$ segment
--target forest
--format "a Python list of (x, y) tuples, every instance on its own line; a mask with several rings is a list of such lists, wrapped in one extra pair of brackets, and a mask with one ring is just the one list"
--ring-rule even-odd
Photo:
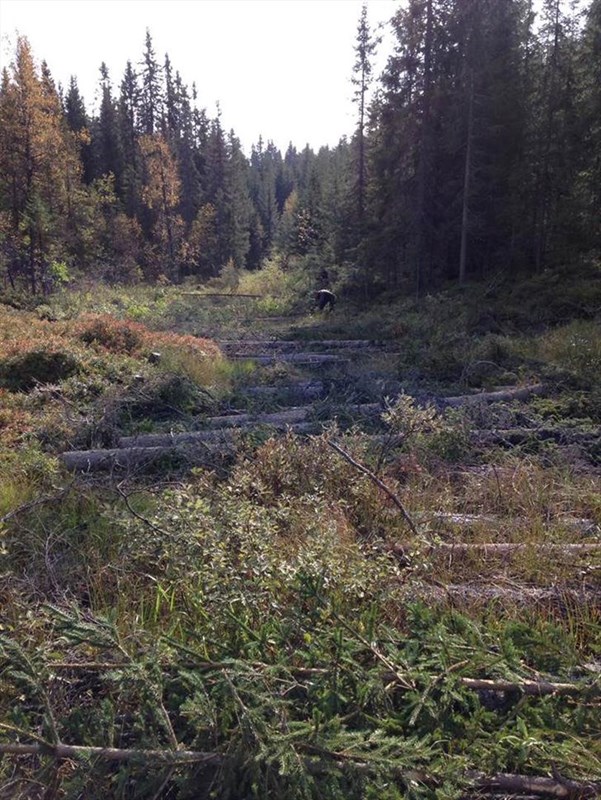
[[(65, 88), (22, 36), (0, 86), (0, 800), (595, 800), (601, 792), (601, 0), (405, 0), (389, 23), (388, 40), (370, 26), (368, 6), (359, 15), (348, 77), (353, 96), (354, 130), (334, 147), (278, 150), (265, 134), (246, 154), (237, 136), (203, 108), (202, 87), (188, 86), (169, 57), (158, 58), (149, 29), (141, 54), (117, 77), (101, 65), (97, 109), (87, 106), (74, 75)], [(385, 40), (391, 50), (381, 74), (374, 67)], [(316, 290), (332, 291), (330, 306), (317, 307)]]
[(355, 97), (356, 131), (333, 148), (298, 150), (291, 144), (283, 155), (270, 141), (258, 141), (246, 156), (234, 131), (223, 131), (219, 115), (209, 119), (196, 86), (188, 87), (168, 56), (157, 58), (149, 30), (141, 58), (128, 62), (122, 77), (110, 76), (104, 63), (100, 69), (98, 113), (89, 114), (74, 75), (68, 87), (57, 87), (45, 62), (38, 68), (26, 38), (19, 39), (13, 65), (3, 72), (0, 94), (0, 224), (2, 269), (5, 282), (37, 292), (68, 275), (115, 281), (210, 279), (229, 269), (256, 269), (272, 254), (309, 272), (336, 265), (350, 287), (406, 289), (420, 295), (446, 282), (487, 278), (499, 271), (535, 273), (569, 260), (577, 261), (600, 248), (601, 6), (597, 0), (577, 11), (562, 0), (544, 0), (537, 15), (527, 0), (414, 0), (400, 7), (391, 22), (394, 46), (382, 75), (374, 76), (372, 64), (378, 38), (370, 29), (366, 7), (358, 23), (354, 65), (348, 65)]

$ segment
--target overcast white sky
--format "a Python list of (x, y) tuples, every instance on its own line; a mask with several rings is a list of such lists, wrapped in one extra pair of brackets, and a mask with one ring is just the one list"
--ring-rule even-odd
[[(36, 61), (46, 60), (56, 81), (68, 86), (70, 75), (75, 75), (89, 112), (95, 108), (100, 63), (106, 62), (117, 93), (127, 60), (141, 61), (147, 27), (150, 31), (158, 61), (162, 63), (166, 52), (187, 86), (196, 81), (199, 102), (213, 117), (219, 100), (225, 129), (233, 127), (247, 153), (260, 134), (284, 151), (290, 141), (300, 149), (307, 143), (314, 148), (337, 144), (341, 136), (352, 134), (355, 115), (351, 83), (355, 38), (363, 0), (0, 0), (0, 64), (7, 65), (13, 60), (17, 32), (29, 39)], [(368, 0), (368, 17), (372, 31), (379, 22), (390, 19), (401, 0)], [(380, 68), (388, 54), (384, 45), (380, 49)]]

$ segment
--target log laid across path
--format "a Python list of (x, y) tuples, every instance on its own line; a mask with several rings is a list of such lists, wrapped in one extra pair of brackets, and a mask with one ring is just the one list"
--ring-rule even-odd
[(278, 351), (319, 350), (340, 349), (363, 350), (375, 350), (380, 351), (389, 344), (383, 340), (370, 340), (366, 339), (360, 340), (337, 339), (323, 340), (282, 340), (271, 339), (267, 340), (216, 340), (219, 347), (226, 352), (230, 351), (239, 352), (248, 348), (256, 352), (277, 350)]
[(534, 395), (542, 395), (546, 390), (545, 384), (534, 384), (521, 387), (513, 387), (501, 390), (490, 392), (484, 392), (450, 397), (440, 398), (439, 403), (444, 407), (456, 407), (464, 405), (472, 405), (482, 403), (509, 402), (515, 400), (523, 401), (528, 399)]

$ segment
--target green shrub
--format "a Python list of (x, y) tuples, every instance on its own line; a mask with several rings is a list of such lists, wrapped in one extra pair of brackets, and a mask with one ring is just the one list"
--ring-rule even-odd
[(597, 322), (578, 320), (544, 335), (541, 339), (539, 345), (542, 356), (552, 364), (573, 374), (585, 388), (601, 387), (601, 331)]
[(79, 362), (72, 354), (64, 351), (57, 351), (40, 349), (19, 354), (0, 361), (0, 386), (13, 391), (28, 391), (37, 384), (49, 384), (58, 383), (68, 378), (76, 373), (79, 367)]

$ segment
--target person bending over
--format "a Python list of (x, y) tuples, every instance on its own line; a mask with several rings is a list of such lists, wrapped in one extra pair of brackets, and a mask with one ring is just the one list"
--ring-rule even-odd
[(315, 299), (317, 303), (319, 310), (324, 310), (327, 306), (331, 312), (335, 308), (336, 297), (334, 293), (326, 289), (322, 289), (315, 293)]

